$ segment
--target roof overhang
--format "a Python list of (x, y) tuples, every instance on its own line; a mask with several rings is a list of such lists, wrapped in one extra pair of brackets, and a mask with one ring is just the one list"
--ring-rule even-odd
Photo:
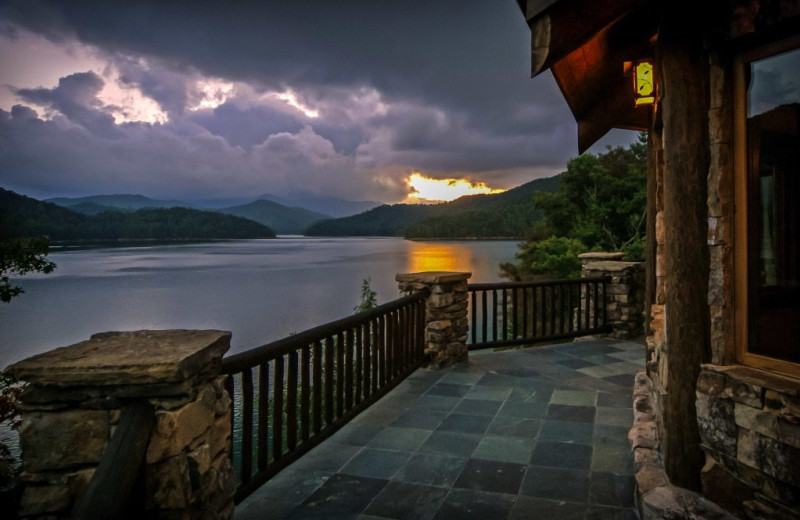
[(657, 23), (645, 0), (517, 0), (531, 29), (532, 76), (550, 69), (578, 124), (578, 145), (581, 153), (613, 128), (644, 130), (649, 128), (652, 111), (652, 106), (636, 106), (631, 77), (625, 74), (625, 63), (652, 56)]

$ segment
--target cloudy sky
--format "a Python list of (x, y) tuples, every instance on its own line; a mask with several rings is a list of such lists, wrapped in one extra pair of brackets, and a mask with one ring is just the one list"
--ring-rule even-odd
[[(8, 0), (0, 4), (0, 186), (38, 198), (136, 192), (156, 198), (196, 199), (251, 197), (265, 192), (285, 196), (308, 194), (396, 202), (409, 196), (411, 174), (434, 178), (469, 179), (496, 188), (507, 188), (559, 172), (577, 151), (576, 125), (550, 74), (530, 79), (530, 34), (515, 0), (375, 0), (151, 1), (121, 2), (112, 1)], [(636, 136), (620, 130), (593, 149), (629, 142)]]

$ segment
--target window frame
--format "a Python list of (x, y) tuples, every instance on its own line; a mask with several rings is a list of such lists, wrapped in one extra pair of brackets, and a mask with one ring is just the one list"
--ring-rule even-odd
[(748, 68), (752, 62), (785, 52), (800, 48), (800, 34), (792, 37), (747, 50), (736, 56), (733, 63), (733, 153), (734, 207), (734, 329), (735, 357), (738, 363), (760, 369), (800, 378), (800, 364), (755, 353), (749, 351), (749, 281), (748, 277), (749, 235), (749, 213), (748, 209), (749, 191), (747, 112), (747, 87), (746, 80)]

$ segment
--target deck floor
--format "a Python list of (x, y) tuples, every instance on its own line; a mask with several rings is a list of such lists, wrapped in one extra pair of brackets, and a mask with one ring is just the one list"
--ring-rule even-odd
[(644, 362), (644, 345), (636, 342), (592, 339), (558, 345), (494, 353), (471, 353), (469, 364), (440, 371), (418, 370), (387, 395), (331, 437), (256, 491), (236, 508), (235, 520), (298, 519), (464, 519), (635, 520), (633, 462), (627, 436), (632, 420), (631, 400), (633, 376)]

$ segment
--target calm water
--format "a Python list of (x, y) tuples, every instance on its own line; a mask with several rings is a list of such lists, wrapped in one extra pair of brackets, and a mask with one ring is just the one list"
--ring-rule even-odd
[(473, 272), (473, 282), (499, 281), (498, 263), (514, 259), (516, 241), (413, 242), (395, 238), (324, 238), (285, 237), (274, 240), (264, 240), (99, 249), (51, 253), (48, 257), (58, 265), (54, 274), (29, 276), (21, 280), (25, 293), (10, 304), (0, 305), (0, 368), (33, 354), (87, 339), (92, 333), (115, 330), (160, 329), (175, 328), (228, 330), (233, 332), (231, 352), (245, 350), (348, 315), (359, 302), (362, 279), (369, 278), (381, 304), (398, 297), (395, 273), (440, 270)]

